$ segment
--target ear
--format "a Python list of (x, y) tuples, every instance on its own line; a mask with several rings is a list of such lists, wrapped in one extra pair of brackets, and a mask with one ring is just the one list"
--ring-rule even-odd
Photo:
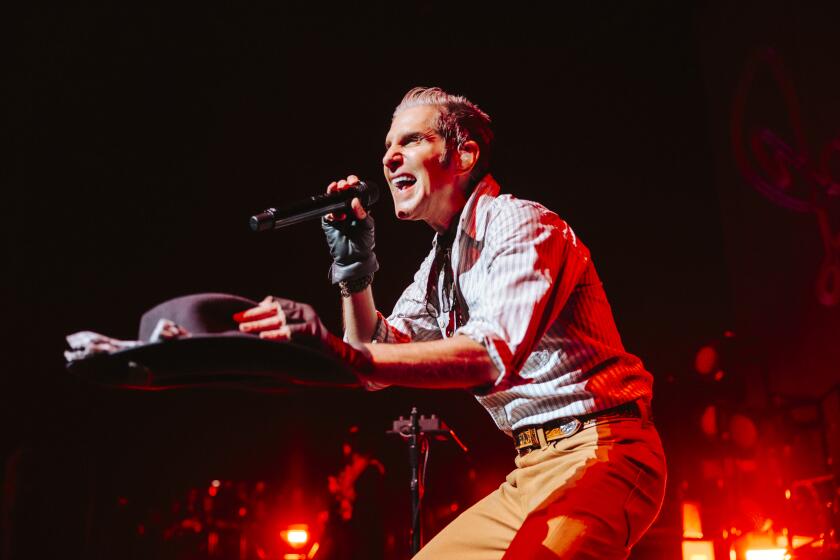
[(474, 140), (468, 140), (462, 145), (458, 151), (458, 156), (456, 161), (459, 173), (467, 173), (471, 172), (478, 160), (480, 153), (479, 145)]

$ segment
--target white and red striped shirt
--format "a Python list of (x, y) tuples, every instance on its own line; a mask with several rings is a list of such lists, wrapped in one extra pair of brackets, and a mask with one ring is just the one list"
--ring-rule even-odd
[[(388, 343), (432, 340), (462, 333), (483, 345), (500, 373), (494, 385), (476, 393), (476, 398), (486, 408), (502, 431), (506, 432), (556, 419), (596, 412), (638, 399), (651, 400), (652, 377), (637, 357), (625, 351), (615, 325), (609, 303), (586, 248), (563, 220), (540, 204), (499, 194), (499, 186), (489, 174), (477, 185), (460, 216), (451, 251), (451, 264), (455, 282), (445, 282), (439, 259), (434, 262), (442, 237), (436, 234), (431, 251), (386, 320), (380, 313), (374, 341)], [(426, 299), (432, 267), (436, 269), (437, 305), (430, 309)]]

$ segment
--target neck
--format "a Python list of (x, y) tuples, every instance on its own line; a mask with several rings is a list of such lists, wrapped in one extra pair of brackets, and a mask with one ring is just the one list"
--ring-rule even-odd
[(453, 224), (465, 206), (468, 198), (467, 185), (463, 184), (453, 186), (444, 202), (442, 211), (436, 216), (426, 221), (429, 226), (441, 235), (445, 234)]
[(451, 247), (456, 236), (458, 223), (454, 218), (450, 224), (449, 228), (442, 232), (438, 232), (436, 246), (438, 250), (443, 250)]

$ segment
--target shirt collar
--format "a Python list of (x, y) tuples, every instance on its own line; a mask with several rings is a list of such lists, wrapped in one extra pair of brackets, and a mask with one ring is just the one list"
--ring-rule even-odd
[(485, 209), (499, 194), (500, 190), (500, 186), (490, 174), (487, 174), (476, 186), (465, 207), (461, 214), (459, 222), (459, 231), (477, 241), (481, 241), (484, 237), (487, 223), (488, 213)]
[[(486, 229), (488, 214), (484, 209), (497, 197), (500, 191), (500, 186), (491, 175), (487, 173), (475, 187), (459, 216), (457, 230), (454, 237), (454, 243), (457, 244), (461, 234), (466, 235), (476, 241), (482, 241)], [(436, 233), (432, 244), (436, 249), (443, 241), (443, 235)]]

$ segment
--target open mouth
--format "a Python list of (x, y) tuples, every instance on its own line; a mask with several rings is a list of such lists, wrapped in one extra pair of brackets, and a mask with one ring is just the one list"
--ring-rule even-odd
[(409, 174), (401, 174), (391, 178), (391, 185), (397, 189), (401, 191), (408, 189), (416, 183), (416, 178)]

